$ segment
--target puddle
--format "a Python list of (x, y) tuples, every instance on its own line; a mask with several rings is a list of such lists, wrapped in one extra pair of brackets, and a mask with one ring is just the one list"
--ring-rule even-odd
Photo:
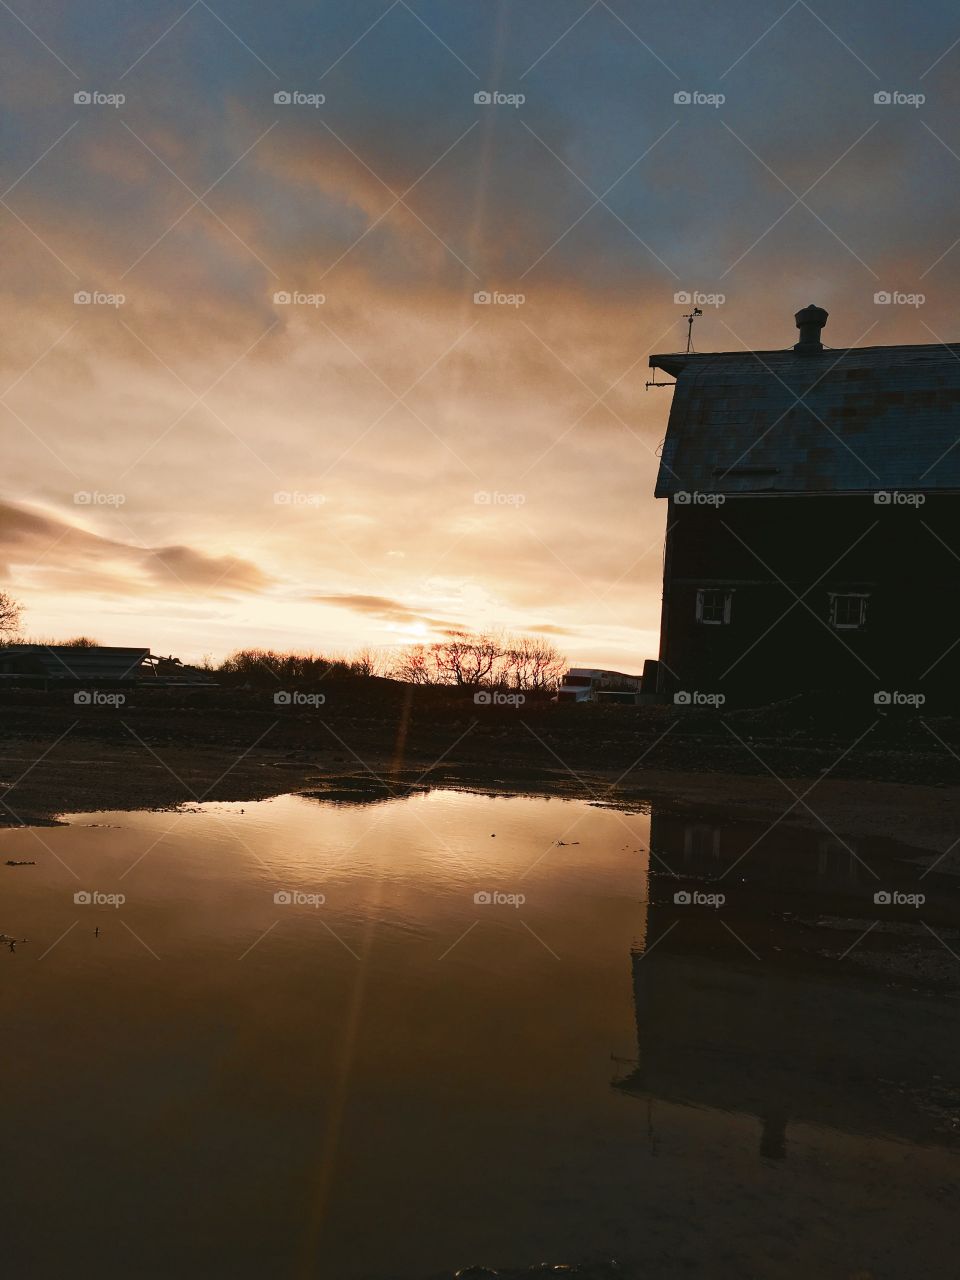
[(288, 796), (257, 803), (189, 806), (178, 812), (79, 814), (63, 827), (0, 831), (0, 932), (30, 941), (0, 948), (0, 1008), (8, 1050), (0, 1061), (13, 1171), (5, 1190), (7, 1265), (22, 1275), (327, 1275), (340, 1280), (423, 1280), (475, 1262), (507, 1268), (600, 1255), (620, 1257), (627, 1277), (953, 1277), (960, 1107), (957, 918), (948, 874), (926, 854), (887, 843), (654, 812), (627, 813), (566, 799), (432, 791), (375, 803)]

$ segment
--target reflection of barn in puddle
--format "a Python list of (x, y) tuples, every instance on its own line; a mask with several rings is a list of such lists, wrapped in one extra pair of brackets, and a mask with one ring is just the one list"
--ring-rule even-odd
[(654, 811), (651, 816), (650, 839), (654, 869), (669, 870), (682, 880), (690, 879), (707, 882), (727, 881), (732, 893), (734, 885), (747, 884), (752, 892), (772, 891), (778, 895), (827, 894), (862, 896), (872, 894), (873, 877), (854, 842), (829, 833), (789, 828), (783, 825), (734, 823), (692, 820)]
[[(955, 1144), (960, 1133), (950, 1120), (958, 1114), (960, 1082), (956, 1067), (960, 1045), (953, 1001), (865, 980), (853, 966), (817, 966), (759, 926), (759, 914), (751, 909), (676, 904), (677, 885), (694, 878), (708, 890), (745, 847), (746, 832), (655, 814), (651, 820), (651, 846), (663, 861), (652, 858), (644, 940), (631, 953), (638, 1050), (636, 1067), (617, 1087), (646, 1101), (653, 1145), (692, 1108), (701, 1117), (697, 1124), (712, 1133), (719, 1116), (756, 1119), (756, 1149), (762, 1157), (785, 1158), (792, 1132), (799, 1129), (817, 1149), (816, 1129), (830, 1128), (846, 1141), (853, 1135), (933, 1145)], [(784, 842), (782, 857), (756, 870), (760, 892), (781, 877), (803, 893), (819, 885), (826, 894), (850, 894), (867, 874), (843, 845), (806, 833), (806, 841)]]

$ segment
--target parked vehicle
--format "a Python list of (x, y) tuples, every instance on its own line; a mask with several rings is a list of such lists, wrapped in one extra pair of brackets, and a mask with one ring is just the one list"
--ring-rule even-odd
[(619, 702), (633, 705), (637, 703), (641, 689), (641, 677), (603, 669), (571, 668), (566, 674), (556, 697), (558, 703), (572, 702), (579, 703)]

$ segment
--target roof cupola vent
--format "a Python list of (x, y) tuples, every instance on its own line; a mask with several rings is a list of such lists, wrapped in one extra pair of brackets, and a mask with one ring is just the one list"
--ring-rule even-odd
[(824, 348), (820, 337), (828, 319), (828, 311), (811, 303), (805, 308), (797, 312), (795, 316), (795, 321), (800, 333), (800, 341), (794, 346), (794, 350), (801, 354), (814, 354), (822, 352)]

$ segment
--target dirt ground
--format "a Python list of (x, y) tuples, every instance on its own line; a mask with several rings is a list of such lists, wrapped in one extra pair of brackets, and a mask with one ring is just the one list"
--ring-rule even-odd
[(787, 823), (863, 837), (883, 836), (941, 853), (960, 835), (960, 715), (889, 714), (869, 700), (810, 694), (767, 707), (708, 711), (670, 706), (631, 707), (567, 706), (532, 697), (519, 709), (484, 705), (467, 689), (409, 686), (382, 679), (330, 678), (305, 693), (244, 686), (206, 689), (122, 687), (92, 696), (68, 688), (0, 689), (0, 825), (52, 822), (62, 813), (172, 806), (205, 800), (252, 800), (296, 790), (365, 800), (416, 786), (449, 786), (562, 795), (626, 806), (654, 802), (704, 813)]
[(960, 785), (928, 785), (835, 777), (748, 775), (733, 772), (637, 767), (624, 776), (621, 768), (569, 768), (546, 751), (513, 761), (422, 757), (398, 762), (392, 753), (364, 751), (362, 758), (347, 747), (334, 751), (272, 750), (264, 745), (243, 751), (207, 746), (154, 747), (144, 740), (106, 743), (68, 735), (59, 742), (25, 737), (0, 742), (0, 826), (42, 824), (56, 821), (59, 814), (114, 809), (161, 808), (202, 800), (251, 801), (293, 791), (366, 800), (429, 785), (550, 794), (629, 806), (656, 802), (694, 812), (773, 821), (786, 812), (786, 825), (834, 830), (845, 835), (884, 837), (941, 853), (960, 835)]

